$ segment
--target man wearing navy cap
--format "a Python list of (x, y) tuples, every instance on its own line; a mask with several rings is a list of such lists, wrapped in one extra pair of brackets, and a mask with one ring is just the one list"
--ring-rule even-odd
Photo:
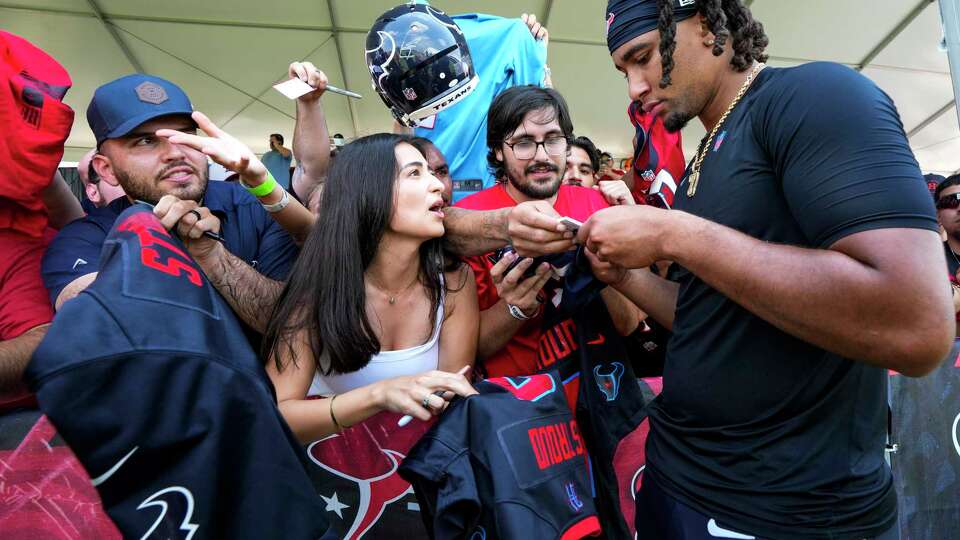
[[(136, 74), (123, 77), (97, 88), (87, 112), (88, 122), (97, 139), (97, 152), (91, 163), (102, 182), (122, 187), (126, 195), (63, 228), (46, 252), (41, 270), (52, 301), (57, 308), (80, 292), (96, 278), (101, 246), (116, 217), (137, 199), (156, 205), (156, 212), (167, 228), (176, 228), (195, 260), (241, 318), (259, 332), (262, 312), (269, 312), (272, 305), (261, 305), (265, 298), (273, 299), (276, 294), (262, 294), (264, 290), (276, 291), (296, 256), (297, 249), (289, 235), (272, 220), (260, 202), (236, 183), (208, 182), (207, 152), (218, 162), (230, 164), (243, 175), (255, 172), (265, 176), (266, 170), (250, 150), (212, 124), (202, 113), (195, 113), (187, 95), (173, 83), (157, 77)], [(178, 139), (196, 133), (198, 125), (209, 134), (202, 147)], [(201, 234), (205, 231), (220, 232), (224, 244)]]

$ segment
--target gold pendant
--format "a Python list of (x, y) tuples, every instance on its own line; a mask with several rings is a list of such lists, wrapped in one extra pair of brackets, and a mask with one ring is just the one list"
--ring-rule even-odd
[(390, 305), (394, 305), (396, 301), (396, 297), (392, 296), (390, 296), (388, 300), (388, 301)]
[(688, 177), (688, 183), (687, 196), (692, 197), (695, 195), (699, 178), (699, 171), (692, 171)]

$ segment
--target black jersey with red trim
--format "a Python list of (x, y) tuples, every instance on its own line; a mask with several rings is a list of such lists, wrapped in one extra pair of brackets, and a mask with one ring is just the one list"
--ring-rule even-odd
[(247, 342), (239, 322), (176, 237), (172, 237), (148, 208), (137, 204), (119, 215), (103, 246), (97, 280), (75, 298), (65, 303), (34, 355), (25, 377), (44, 411), (90, 475), (107, 512), (125, 538), (274, 538), (281, 529), (286, 538), (320, 538), (328, 528), (324, 511), (308, 477), (301, 448), (279, 413), (273, 389), (259, 360)]
[(454, 402), (435, 425), (411, 451), (400, 468), (400, 474), (414, 486), (425, 523), (433, 538), (474, 538), (490, 540), (496, 538), (576, 539), (599, 534), (600, 529), (589, 483), (585, 448), (576, 423), (568, 407), (559, 378), (554, 374), (540, 374), (526, 377), (506, 377), (483, 380), (476, 385), (479, 394)]

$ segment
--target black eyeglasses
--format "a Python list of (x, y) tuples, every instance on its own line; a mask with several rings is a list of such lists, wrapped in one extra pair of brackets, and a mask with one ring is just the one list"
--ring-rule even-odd
[(569, 143), (566, 137), (557, 136), (547, 138), (543, 141), (524, 140), (514, 143), (503, 142), (503, 144), (511, 148), (514, 154), (518, 159), (525, 160), (533, 158), (535, 155), (539, 146), (543, 145), (545, 152), (549, 155), (556, 156), (565, 155), (568, 149)]
[(937, 201), (936, 206), (937, 209), (957, 209), (960, 205), (960, 192), (944, 196), (943, 196)]

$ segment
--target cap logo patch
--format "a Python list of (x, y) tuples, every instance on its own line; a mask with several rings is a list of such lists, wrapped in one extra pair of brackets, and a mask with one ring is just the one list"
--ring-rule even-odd
[(140, 101), (157, 105), (162, 103), (168, 100), (168, 96), (165, 89), (156, 83), (147, 81), (142, 83), (135, 88), (135, 90)]

